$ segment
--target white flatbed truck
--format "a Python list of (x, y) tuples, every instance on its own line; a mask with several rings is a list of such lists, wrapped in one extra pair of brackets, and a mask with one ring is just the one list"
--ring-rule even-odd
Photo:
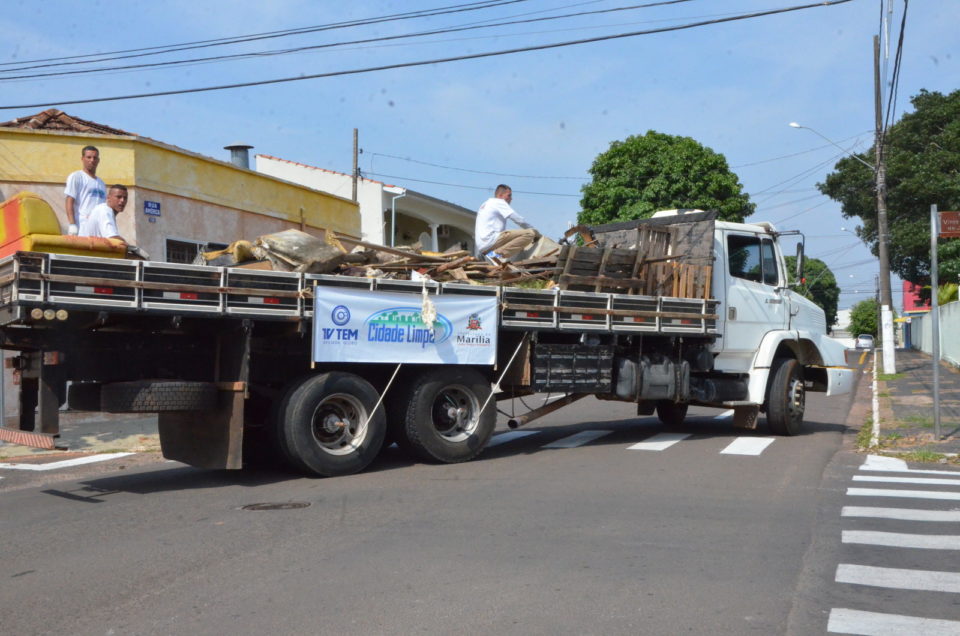
[[(19, 385), (19, 420), (0, 429), (0, 440), (44, 448), (57, 448), (60, 408), (112, 412), (156, 412), (163, 456), (205, 468), (241, 469), (245, 452), (270, 447), (297, 470), (328, 476), (362, 471), (391, 440), (427, 461), (456, 462), (476, 458), (495, 431), (496, 401), (538, 392), (565, 393), (565, 398), (509, 421), (516, 427), (585, 395), (636, 403), (639, 415), (656, 413), (664, 423), (679, 424), (691, 404), (735, 410), (735, 424), (753, 428), (762, 412), (772, 433), (790, 435), (801, 431), (807, 390), (838, 394), (850, 391), (854, 372), (845, 366), (844, 347), (827, 336), (823, 310), (790, 288), (778, 233), (772, 225), (725, 223), (699, 215), (709, 267), (701, 298), (623, 293), (357, 278), (22, 252), (0, 260), (0, 348), (17, 353), (9, 361)], [(663, 229), (693, 221), (679, 213), (649, 220)], [(607, 226), (607, 237), (643, 225)]]

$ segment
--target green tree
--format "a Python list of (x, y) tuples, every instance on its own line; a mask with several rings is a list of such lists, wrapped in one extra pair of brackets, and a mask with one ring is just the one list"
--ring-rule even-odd
[[(889, 128), (885, 145), (890, 266), (901, 278), (913, 282), (930, 284), (930, 205), (936, 203), (941, 210), (960, 210), (960, 89), (947, 95), (923, 90), (911, 99), (914, 109)], [(845, 157), (836, 163), (834, 169), (818, 187), (824, 194), (841, 203), (844, 218), (858, 217), (862, 224), (857, 233), (877, 256), (877, 228), (874, 172), (852, 157)], [(939, 276), (942, 281), (957, 281), (960, 276), (960, 239), (941, 240), (938, 248)], [(875, 160), (874, 149), (857, 156), (872, 164)]]
[(741, 222), (755, 210), (736, 175), (730, 169), (724, 156), (690, 138), (648, 131), (644, 136), (629, 136), (626, 140), (612, 142), (609, 149), (596, 157), (590, 169), (592, 181), (582, 187), (581, 213), (577, 216), (580, 223), (591, 225), (650, 217), (657, 210), (680, 208), (696, 208), (717, 210), (719, 219)]
[(878, 333), (878, 318), (879, 306), (876, 298), (871, 298), (859, 302), (852, 307), (851, 314), (849, 332), (855, 336), (861, 334), (869, 334), (876, 337)]
[[(836, 323), (840, 291), (833, 273), (823, 261), (815, 258), (806, 258), (804, 264), (804, 283), (797, 286), (795, 290), (818, 305), (824, 311), (828, 327)], [(795, 282), (796, 256), (787, 256), (785, 259), (788, 272), (788, 282)]]

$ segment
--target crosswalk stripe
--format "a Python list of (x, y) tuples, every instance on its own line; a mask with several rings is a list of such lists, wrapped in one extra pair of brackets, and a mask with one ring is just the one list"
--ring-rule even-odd
[(691, 436), (690, 434), (676, 433), (661, 433), (653, 436), (644, 441), (629, 446), (628, 450), (662, 451), (679, 442)]
[(892, 483), (903, 483), (933, 485), (949, 485), (960, 486), (960, 479), (925, 478), (919, 477), (900, 477), (878, 476), (864, 476), (856, 475), (852, 477), (854, 481)]
[(758, 456), (771, 444), (776, 440), (774, 438), (739, 437), (719, 452), (723, 454), (748, 455)]
[(925, 469), (912, 469), (908, 467), (906, 462), (901, 459), (882, 456), (869, 455), (865, 461), (858, 469), (862, 471), (889, 472), (905, 472), (919, 474), (925, 474), (948, 475), (956, 477), (960, 477), (960, 472), (956, 471)]
[(734, 415), (735, 411), (733, 409), (729, 409), (722, 412), (714, 417), (714, 419), (719, 420), (726, 419)]
[(960, 535), (934, 535), (899, 533), (876, 531), (861, 531), (843, 530), (842, 535), (842, 543), (873, 545), (892, 547), (927, 549), (950, 550), (960, 550)]
[(540, 433), (540, 431), (510, 431), (498, 434), (492, 437), (488, 443), (487, 448), (493, 447), (505, 443)]
[(960, 635), (960, 622), (952, 620), (936, 619), (894, 614), (872, 612), (841, 608), (833, 608), (830, 613), (827, 629), (831, 633), (854, 634), (868, 636), (901, 636), (905, 634), (935, 634), (945, 636)]
[(848, 488), (846, 494), (850, 496), (896, 497), (909, 498), (947, 500), (960, 500), (960, 492), (946, 492), (932, 491), (910, 490), (884, 489), (854, 488)]
[(891, 568), (845, 564), (839, 564), (836, 573), (835, 580), (840, 583), (845, 583), (895, 589), (960, 593), (960, 573), (950, 572)]
[(120, 453), (106, 453), (42, 464), (0, 463), (0, 468), (31, 471), (45, 471), (54, 470), (104, 461), (123, 457), (134, 454), (130, 452), (124, 452)]
[(948, 511), (896, 508), (870, 507), (844, 506), (841, 511), (841, 517), (863, 517), (916, 521), (951, 522), (960, 522), (960, 510), (946, 510)]
[(545, 445), (541, 448), (551, 448), (555, 449), (572, 448), (584, 445), (606, 435), (610, 434), (613, 431), (607, 430), (589, 430), (579, 432), (575, 434), (555, 441)]

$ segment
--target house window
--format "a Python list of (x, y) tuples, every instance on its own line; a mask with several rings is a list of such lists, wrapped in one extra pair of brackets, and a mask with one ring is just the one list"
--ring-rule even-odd
[(166, 241), (166, 261), (172, 263), (193, 264), (199, 252), (206, 252), (222, 250), (229, 246), (225, 243), (210, 242), (202, 243), (191, 241), (168, 239)]

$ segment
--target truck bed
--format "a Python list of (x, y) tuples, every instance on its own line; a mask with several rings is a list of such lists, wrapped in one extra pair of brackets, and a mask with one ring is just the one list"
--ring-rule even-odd
[(22, 252), (0, 259), (0, 327), (40, 320), (63, 320), (56, 312), (103, 312), (132, 314), (213, 317), (278, 321), (312, 320), (314, 295), (324, 288), (345, 288), (419, 294), (425, 285), (431, 293), (499, 297), (499, 324), (506, 330), (534, 330), (624, 332), (675, 334), (680, 333), (712, 335), (717, 334), (717, 300), (495, 286), (365, 278), (281, 272)]

